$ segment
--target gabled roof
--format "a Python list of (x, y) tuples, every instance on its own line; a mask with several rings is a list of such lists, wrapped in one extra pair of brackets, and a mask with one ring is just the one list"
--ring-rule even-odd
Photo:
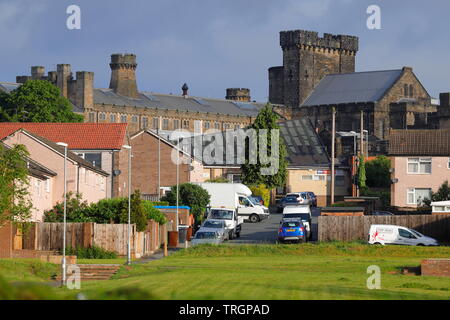
[(68, 144), (69, 149), (74, 150), (121, 150), (126, 134), (127, 123), (24, 123), (12, 123), (2, 122), (0, 125), (0, 140), (21, 128), (54, 142), (64, 142)]
[(360, 72), (341, 74), (333, 74), (325, 76), (319, 83), (310, 95), (304, 102), (302, 106), (334, 105), (352, 103), (369, 103), (379, 101), (384, 95), (395, 83), (402, 75), (403, 69), (397, 70), (388, 70), (380, 71)]
[(18, 88), (21, 84), (19, 83), (4, 82), (0, 82), (0, 91), (3, 91), (8, 93)]
[[(34, 133), (28, 131), (21, 128), (10, 134), (11, 135), (17, 132), (21, 132), (33, 138), (63, 156), (64, 156), (65, 151), (63, 146), (60, 146), (54, 142), (49, 140)], [(104, 176), (109, 176), (108, 173), (93, 165), (88, 161), (82, 158), (76, 154), (68, 150), (67, 153), (67, 158), (78, 164), (83, 167), (96, 172)], [(2, 141), (6, 140), (7, 137), (4, 137), (0, 140)]]
[(288, 155), (287, 159), (290, 167), (302, 167), (306, 166), (321, 167), (330, 165), (330, 160), (324, 145), (315, 130), (311, 122), (308, 118), (302, 118), (300, 119), (284, 121), (279, 123), (280, 127), (281, 135), (285, 143)]
[(389, 149), (389, 155), (406, 156), (450, 156), (450, 129), (441, 129), (437, 130), (390, 130)]
[(120, 106), (130, 106), (139, 108), (150, 109), (176, 110), (193, 112), (241, 116), (247, 116), (256, 117), (258, 113), (265, 105), (264, 103), (246, 102), (241, 102), (223, 99), (217, 99), (189, 96), (185, 97), (181, 95), (164, 94), (149, 92), (140, 92), (137, 99), (127, 97), (117, 94), (111, 89), (94, 89), (94, 104), (104, 104)]

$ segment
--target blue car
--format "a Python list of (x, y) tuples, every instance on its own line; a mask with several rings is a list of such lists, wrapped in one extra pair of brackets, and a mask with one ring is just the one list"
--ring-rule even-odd
[(290, 242), (301, 243), (305, 241), (306, 234), (303, 224), (300, 220), (294, 219), (287, 219), (282, 221), (281, 225), (278, 232), (278, 241), (282, 243), (286, 242)]

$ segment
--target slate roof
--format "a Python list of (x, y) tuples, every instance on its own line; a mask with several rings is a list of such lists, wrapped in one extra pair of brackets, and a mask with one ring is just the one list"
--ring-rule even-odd
[(181, 95), (175, 95), (146, 92), (139, 92), (139, 99), (130, 98), (116, 94), (112, 89), (94, 89), (94, 104), (108, 104), (120, 106), (131, 106), (141, 108), (175, 110), (194, 112), (240, 116), (247, 116), (256, 117), (260, 109), (264, 107), (265, 103), (245, 102), (240, 102), (223, 99), (218, 99), (189, 96), (185, 97)]
[(301, 118), (303, 119), (290, 120), (279, 123), (282, 137), (286, 146), (288, 154), (287, 158), (290, 167), (316, 166), (321, 167), (330, 165), (330, 161), (324, 145), (315, 130), (311, 122), (308, 118)]
[[(303, 119), (283, 121), (279, 123), (280, 127), (280, 134), (286, 145), (288, 156), (287, 154), (288, 167), (328, 167), (330, 164), (330, 160), (321, 139), (315, 131), (309, 119), (303, 117)], [(196, 158), (201, 158), (206, 147), (215, 141), (210, 138), (212, 134), (206, 135), (198, 135), (191, 138), (190, 145), (190, 151), (182, 141), (180, 147), (191, 154)], [(227, 148), (227, 140), (223, 138), (226, 132), (218, 132), (224, 141), (223, 148), (223, 163), (212, 164), (203, 162), (205, 166), (240, 166), (237, 157), (237, 147), (236, 140), (233, 141), (232, 148), (234, 148), (234, 159), (231, 163), (227, 163), (227, 154), (231, 154)], [(172, 140), (173, 144), (177, 145), (177, 141)], [(203, 146), (199, 151), (197, 146)]]
[(314, 90), (301, 106), (312, 106), (338, 104), (357, 103), (367, 103), (379, 101), (384, 95), (388, 89), (392, 87), (402, 74), (403, 69), (397, 70), (374, 71), (366, 72), (361, 72), (342, 74), (334, 74), (325, 76), (319, 83)]
[(0, 91), (3, 91), (8, 93), (17, 88), (22, 84), (16, 83), (4, 82), (0, 82)]
[(433, 130), (390, 130), (389, 149), (389, 155), (406, 156), (450, 156), (450, 129), (438, 129)]
[(2, 122), (0, 125), (0, 140), (21, 128), (55, 142), (64, 142), (69, 145), (69, 149), (74, 150), (121, 150), (126, 134), (127, 123), (10, 123)]

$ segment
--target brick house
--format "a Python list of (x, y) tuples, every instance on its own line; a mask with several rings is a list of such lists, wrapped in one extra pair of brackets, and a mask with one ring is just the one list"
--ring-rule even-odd
[[(36, 221), (42, 221), (44, 211), (49, 209), (57, 203), (64, 200), (64, 148), (49, 140), (23, 129), (19, 129), (0, 140), (2, 143), (8, 146), (12, 146), (15, 144), (21, 144), (25, 146), (30, 154), (29, 158), (35, 162), (30, 168), (30, 174), (32, 178), (30, 187), (32, 192), (31, 195), (35, 209), (33, 213), (33, 219)], [(108, 173), (94, 166), (89, 162), (68, 150), (67, 157), (67, 192), (81, 193), (83, 198), (89, 203), (98, 201), (107, 197), (106, 184)]]
[(391, 138), (389, 145), (389, 155), (391, 160), (392, 174), (393, 182), (391, 186), (391, 205), (399, 207), (417, 207), (423, 204), (424, 197), (430, 199), (431, 192), (436, 192), (443, 182), (450, 181), (450, 130), (446, 129), (439, 130), (392, 130), (390, 134)]
[(115, 197), (118, 194), (117, 175), (119, 169), (114, 164), (116, 159), (120, 153), (124, 152), (122, 146), (127, 144), (127, 123), (108, 124), (88, 123), (4, 123), (0, 123), (0, 139), (4, 138), (21, 128), (54, 142), (64, 142), (68, 144), (68, 149), (92, 164), (94, 166), (108, 173), (106, 184), (107, 198)]

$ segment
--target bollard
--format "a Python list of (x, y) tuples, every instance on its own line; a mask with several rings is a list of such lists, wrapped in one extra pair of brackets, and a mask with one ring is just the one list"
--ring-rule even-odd
[(164, 244), (164, 257), (167, 257), (168, 256), (167, 241), (165, 241)]

